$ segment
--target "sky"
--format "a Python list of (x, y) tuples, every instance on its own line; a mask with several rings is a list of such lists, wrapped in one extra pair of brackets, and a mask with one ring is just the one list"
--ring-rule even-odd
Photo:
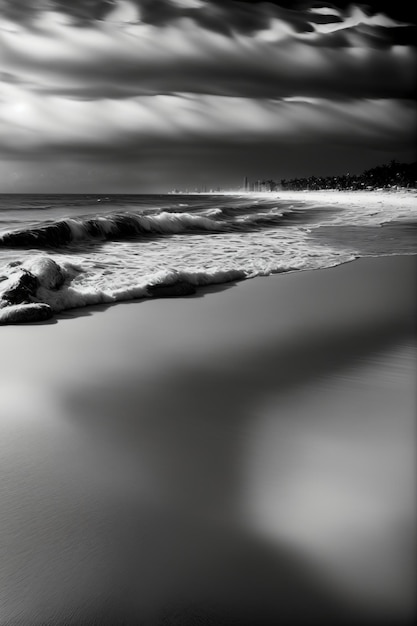
[(200, 188), (235, 188), (241, 186), (244, 178), (277, 180), (299, 176), (356, 173), (393, 159), (410, 163), (416, 159), (415, 138), (417, 123), (415, 102), (416, 32), (409, 1), (357, 4), (347, 2), (194, 0), (0, 0), (0, 193), (141, 193)]

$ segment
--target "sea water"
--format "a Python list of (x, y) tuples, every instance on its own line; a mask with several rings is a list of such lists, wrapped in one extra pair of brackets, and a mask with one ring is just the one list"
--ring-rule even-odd
[[(380, 209), (314, 205), (299, 201), (290, 201), (276, 193), (259, 197), (249, 194), (172, 195), (0, 195), (0, 295), (19, 270), (23, 269), (38, 275), (40, 287), (32, 300), (48, 304), (54, 312), (84, 306), (152, 296), (152, 285), (167, 286), (182, 282), (197, 286), (224, 283), (277, 273), (331, 267), (365, 255), (415, 253), (415, 228), (411, 209), (400, 209), (381, 205)], [(39, 257), (52, 258), (60, 268), (65, 282), (58, 288), (50, 288), (39, 270)]]

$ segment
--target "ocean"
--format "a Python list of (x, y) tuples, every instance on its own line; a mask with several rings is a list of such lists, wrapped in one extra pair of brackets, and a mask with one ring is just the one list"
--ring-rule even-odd
[[(286, 199), (275, 193), (261, 196), (247, 194), (141, 195), (0, 195), (0, 308), (26, 306), (27, 302), (42, 303), (54, 313), (74, 308), (139, 298), (192, 293), (197, 286), (227, 283), (276, 273), (332, 267), (361, 256), (415, 253), (415, 211), (382, 204), (378, 210), (373, 207), (346, 207), (308, 203)], [(15, 287), (22, 274), (35, 276), (35, 282), (16, 293)], [(179, 285), (180, 291), (169, 292), (160, 288)], [(11, 287), (15, 297), (8, 298)]]

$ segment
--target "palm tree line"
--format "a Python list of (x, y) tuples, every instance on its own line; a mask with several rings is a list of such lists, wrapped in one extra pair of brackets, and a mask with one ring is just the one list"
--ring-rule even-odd
[(279, 183), (271, 179), (250, 182), (246, 176), (244, 182), (244, 190), (258, 192), (282, 190), (322, 190), (327, 189), (350, 190), (356, 190), (386, 188), (417, 188), (417, 163), (400, 163), (394, 159), (388, 163), (366, 170), (360, 174), (352, 174), (348, 173), (336, 176), (318, 176), (300, 177), (289, 179), (282, 179)]

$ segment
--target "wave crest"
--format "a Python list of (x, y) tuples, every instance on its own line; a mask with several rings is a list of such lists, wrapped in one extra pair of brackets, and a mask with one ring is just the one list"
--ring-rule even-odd
[(188, 232), (200, 232), (204, 231), (219, 232), (227, 230), (227, 226), (223, 223), (208, 217), (186, 213), (176, 213), (162, 212), (154, 215), (142, 215), (127, 213), (98, 216), (91, 218), (68, 218), (51, 223), (27, 229), (5, 232), (0, 237), (0, 245), (11, 247), (23, 247), (42, 248), (66, 246), (74, 241), (89, 240), (103, 240), (120, 239), (145, 236), (177, 234)]
[(177, 213), (164, 211), (159, 213), (147, 214), (123, 213), (98, 215), (93, 218), (81, 217), (67, 218), (27, 229), (9, 231), (0, 235), (0, 246), (18, 248), (56, 248), (67, 246), (72, 242), (90, 240), (112, 240), (181, 234), (221, 233), (246, 230), (275, 225), (292, 211), (272, 211), (257, 214), (251, 212), (244, 217), (229, 209), (215, 208), (202, 214), (182, 212)]

